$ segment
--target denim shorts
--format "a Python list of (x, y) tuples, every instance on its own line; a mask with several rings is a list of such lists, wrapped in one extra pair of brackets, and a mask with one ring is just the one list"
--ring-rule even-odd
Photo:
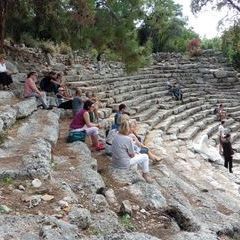
[(143, 154), (148, 154), (149, 150), (147, 147), (141, 147), (140, 153)]

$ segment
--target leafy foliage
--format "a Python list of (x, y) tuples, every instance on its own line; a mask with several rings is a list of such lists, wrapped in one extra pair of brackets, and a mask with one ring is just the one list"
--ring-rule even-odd
[(222, 37), (222, 48), (224, 52), (232, 63), (233, 63), (236, 68), (240, 71), (240, 21), (239, 24), (236, 24), (230, 28), (231, 29), (225, 31)]
[(191, 5), (192, 11), (195, 13), (199, 12), (204, 7), (209, 4), (213, 4), (212, 5), (217, 7), (218, 11), (219, 10), (224, 7), (228, 7), (230, 9), (234, 10), (238, 12), (240, 12), (240, 4), (239, 0), (192, 0)]
[(200, 39), (196, 38), (194, 39), (193, 39), (188, 43), (187, 48), (188, 51), (191, 57), (196, 56), (202, 55), (201, 54), (201, 43)]
[(148, 62), (148, 56), (152, 51), (185, 51), (187, 42), (198, 35), (191, 30), (187, 28), (186, 19), (182, 18), (181, 7), (172, 0), (64, 0), (8, 0), (14, 2), (14, 8), (10, 7), (6, 7), (6, 35), (11, 38), (16, 42), (24, 41), (27, 46), (35, 47), (40, 45), (46, 52), (54, 53), (52, 45), (59, 45), (59, 48), (62, 53), (70, 52), (71, 48), (75, 50), (85, 50), (92, 51), (93, 48), (97, 51), (97, 55), (106, 53), (110, 56), (123, 61), (126, 65), (127, 71), (133, 71), (142, 66)]
[(187, 41), (192, 38), (198, 36), (194, 32), (186, 27), (186, 20), (182, 18), (181, 8), (171, 0), (165, 1), (161, 1), (153, 0), (148, 3), (148, 9), (151, 9), (151, 12), (145, 17), (144, 21), (139, 30), (139, 35), (140, 43), (143, 44), (151, 38), (153, 45), (153, 52), (166, 51), (185, 51)]

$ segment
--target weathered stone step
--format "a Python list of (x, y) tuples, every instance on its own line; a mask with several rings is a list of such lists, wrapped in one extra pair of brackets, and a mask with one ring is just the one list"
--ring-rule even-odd
[[(161, 111), (157, 114), (157, 119), (155, 118), (147, 121), (145, 122), (151, 125), (151, 126), (155, 126), (154, 129), (159, 129), (159, 128), (165, 131), (166, 131), (171, 124), (175, 121), (176, 117), (177, 116), (172, 116), (170, 115), (175, 114), (181, 113), (187, 109), (188, 109), (202, 105), (205, 102), (202, 100), (198, 100), (196, 101), (187, 103), (174, 108), (169, 110)], [(169, 119), (165, 119), (169, 116), (171, 116)], [(157, 123), (161, 121), (158, 125)], [(162, 122), (164, 120), (166, 121)]]
[(29, 98), (22, 101), (20, 101), (12, 106), (8, 105), (2, 106), (0, 108), (0, 132), (10, 127), (15, 123), (17, 119), (20, 119), (28, 116), (34, 111), (37, 109), (37, 103), (35, 99), (36, 98)]
[(210, 106), (208, 105), (201, 105), (203, 106), (193, 108), (186, 111), (181, 114), (180, 113), (179, 120), (172, 124), (168, 131), (167, 130), (167, 134), (174, 134), (183, 133), (185, 129), (194, 124), (194, 122), (198, 121), (204, 118), (213, 112), (211, 111), (213, 110), (209, 110)]
[(152, 118), (150, 117), (155, 114), (159, 111), (159, 109), (156, 103), (155, 105), (151, 106), (143, 113), (139, 115), (135, 115), (134, 118), (138, 121), (144, 121)]
[(1, 166), (0, 173), (0, 178), (9, 177), (13, 178), (25, 176), (45, 176), (50, 174), (51, 168), (51, 146), (57, 143), (58, 136), (59, 130), (59, 126), (58, 121), (60, 114), (52, 111), (41, 110), (36, 112), (23, 123), (19, 127), (16, 131), (16, 136), (13, 138), (11, 137), (2, 144), (0, 148), (0, 162)]

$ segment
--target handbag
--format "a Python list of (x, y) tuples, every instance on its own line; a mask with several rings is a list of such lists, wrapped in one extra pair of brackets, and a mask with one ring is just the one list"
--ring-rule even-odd
[(67, 142), (70, 143), (77, 141), (80, 141), (85, 142), (86, 135), (86, 131), (84, 129), (83, 131), (71, 132), (69, 132), (69, 134), (67, 138)]

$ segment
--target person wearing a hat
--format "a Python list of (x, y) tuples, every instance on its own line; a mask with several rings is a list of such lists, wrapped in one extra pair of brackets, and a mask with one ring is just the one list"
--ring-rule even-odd
[(5, 89), (9, 89), (10, 85), (13, 83), (12, 78), (8, 71), (7, 70), (5, 61), (5, 57), (2, 53), (2, 55), (0, 55), (0, 83), (1, 87)]

